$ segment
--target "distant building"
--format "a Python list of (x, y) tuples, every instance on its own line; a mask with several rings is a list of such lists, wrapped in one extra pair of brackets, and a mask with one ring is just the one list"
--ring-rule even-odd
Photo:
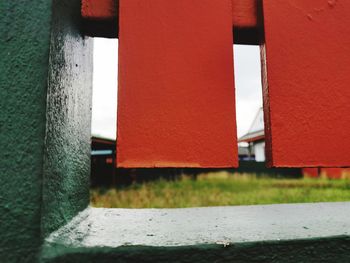
[(93, 136), (91, 139), (91, 186), (100, 186), (104, 185), (107, 186), (111, 185), (115, 185), (116, 177), (116, 171), (115, 167), (116, 167), (115, 161), (116, 153), (116, 141), (112, 139), (100, 137), (101, 136)]
[[(246, 151), (248, 156), (240, 155), (240, 160), (254, 160), (257, 162), (265, 162), (266, 159), (265, 154), (265, 146), (264, 123), (264, 119), (263, 110), (264, 109), (260, 108), (247, 134), (238, 139), (239, 144), (240, 144), (239, 148), (239, 152), (244, 153), (242, 152)], [(245, 143), (248, 146), (241, 146)]]
[[(263, 110), (264, 109), (260, 108), (247, 134), (238, 139), (239, 147), (239, 157), (241, 161), (247, 161), (254, 160), (257, 162), (265, 162), (266, 158), (265, 153), (265, 144), (264, 125), (264, 121)], [(350, 178), (350, 168), (328, 168), (314, 167), (312, 168), (303, 168), (302, 171), (303, 176), (308, 177), (314, 178), (321, 177), (332, 179)]]

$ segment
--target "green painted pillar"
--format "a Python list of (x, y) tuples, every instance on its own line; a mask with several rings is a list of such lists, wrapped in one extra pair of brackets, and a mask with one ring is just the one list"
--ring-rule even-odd
[(80, 0), (40, 0), (34, 1), (14, 0), (1, 0), (0, 5), (0, 140), (0, 227), (1, 234), (0, 245), (0, 262), (37, 262), (43, 238), (49, 233), (65, 223), (88, 205), (88, 184), (90, 160), (90, 131), (92, 79), (92, 40), (82, 36), (80, 32)]

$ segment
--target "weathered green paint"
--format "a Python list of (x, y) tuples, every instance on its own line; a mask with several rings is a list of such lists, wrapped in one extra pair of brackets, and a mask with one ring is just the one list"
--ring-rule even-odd
[(319, 203), (321, 204), (248, 206), (234, 207), (222, 207), (179, 209), (106, 209), (90, 208), (81, 213), (68, 224), (52, 234), (46, 240), (43, 252), (43, 262), (116, 262), (173, 262), (328, 262), (348, 262), (350, 258), (350, 203)]
[(0, 245), (0, 262), (31, 262), (35, 261), (40, 243), (40, 226), (41, 186), (45, 130), (46, 99), (51, 13), (51, 1), (39, 0), (31, 3), (27, 1), (0, 0), (0, 7), (0, 87), (1, 91), (0, 98), (0, 145), (0, 175), (1, 179), (0, 188), (0, 230), (1, 234)]
[(53, 231), (76, 215), (80, 211), (87, 207), (89, 200), (89, 193), (91, 122), (92, 74), (93, 63), (92, 58), (92, 38), (82, 38), (80, 31), (80, 0), (55, 0), (54, 5), (51, 37), (49, 73), (48, 80), (49, 85), (47, 94), (47, 119), (44, 160), (44, 166), (42, 224), (44, 236)]
[(49, 258), (42, 261), (52, 263), (73, 263), (82, 262), (87, 263), (144, 262), (154, 263), (155, 262), (205, 262), (210, 263), (214, 262), (261, 263), (279, 262), (282, 263), (311, 262), (318, 263), (323, 262), (342, 263), (350, 261), (350, 238), (346, 237), (334, 237), (328, 238), (309, 240), (279, 241), (253, 242), (239, 243), (232, 246), (224, 247), (223, 245), (207, 244), (193, 246), (171, 247), (124, 246), (117, 249), (111, 248), (61, 248), (66, 250), (66, 253), (53, 258)]
[[(41, 215), (44, 219), (43, 229), (53, 229), (66, 222), (87, 205), (88, 156), (90, 117), (91, 75), (91, 48), (90, 41), (83, 41), (79, 35), (77, 21), (79, 20), (80, 0), (54, 1), (50, 0), (26, 1), (1, 0), (0, 5), (0, 109), (0, 174), (1, 178), (0, 191), (0, 262), (37, 262), (42, 241)], [(43, 187), (45, 195), (46, 204), (42, 213)], [(64, 174), (71, 177), (70, 182), (62, 180)], [(48, 184), (57, 191), (48, 193), (47, 188)], [(48, 216), (52, 219), (49, 226), (45, 223)], [(61, 143), (55, 142), (54, 136), (58, 136)], [(73, 191), (68, 195), (59, 193)], [(41, 183), (45, 176), (45, 184)], [(79, 191), (75, 191), (79, 183)], [(57, 161), (54, 166), (51, 161)], [(71, 174), (77, 174), (75, 179)]]

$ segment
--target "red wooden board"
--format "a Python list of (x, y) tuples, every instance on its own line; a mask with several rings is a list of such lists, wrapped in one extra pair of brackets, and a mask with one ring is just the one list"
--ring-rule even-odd
[(234, 167), (238, 166), (235, 114), (235, 102), (233, 70), (232, 21), (232, 7), (231, 0), (221, 0), (217, 1), (207, 0), (120, 0), (119, 41), (119, 76), (118, 109), (117, 163), (118, 167)]
[[(260, 27), (258, 19), (258, 13), (260, 10), (258, 4), (256, 0), (232, 0), (232, 12), (233, 24), (237, 27), (243, 28), (256, 27)], [(82, 0), (82, 4), (81, 13), (83, 19), (104, 20), (113, 20), (118, 17), (117, 11), (119, 0)]]
[(113, 18), (117, 17), (117, 0), (82, 0), (81, 9), (81, 13), (83, 18), (87, 19), (104, 20), (104, 19), (109, 20), (113, 20)]
[(350, 166), (350, 14), (350, 1), (332, 0), (264, 0), (263, 4), (265, 35), (266, 42), (262, 54), (266, 58), (267, 66), (265, 70), (264, 101), (265, 105), (267, 145), (270, 165), (281, 167), (328, 166), (332, 167)]

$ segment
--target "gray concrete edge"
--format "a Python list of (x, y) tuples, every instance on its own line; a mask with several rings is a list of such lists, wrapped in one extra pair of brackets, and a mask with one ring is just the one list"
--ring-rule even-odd
[(350, 203), (318, 203), (310, 204), (275, 205), (176, 209), (107, 209), (89, 208), (81, 213), (65, 226), (54, 232), (46, 239), (42, 252), (42, 262), (123, 262), (132, 262), (142, 260), (142, 262), (187, 262), (191, 261), (210, 262), (216, 261), (259, 262), (344, 262), (350, 260), (350, 219)]

